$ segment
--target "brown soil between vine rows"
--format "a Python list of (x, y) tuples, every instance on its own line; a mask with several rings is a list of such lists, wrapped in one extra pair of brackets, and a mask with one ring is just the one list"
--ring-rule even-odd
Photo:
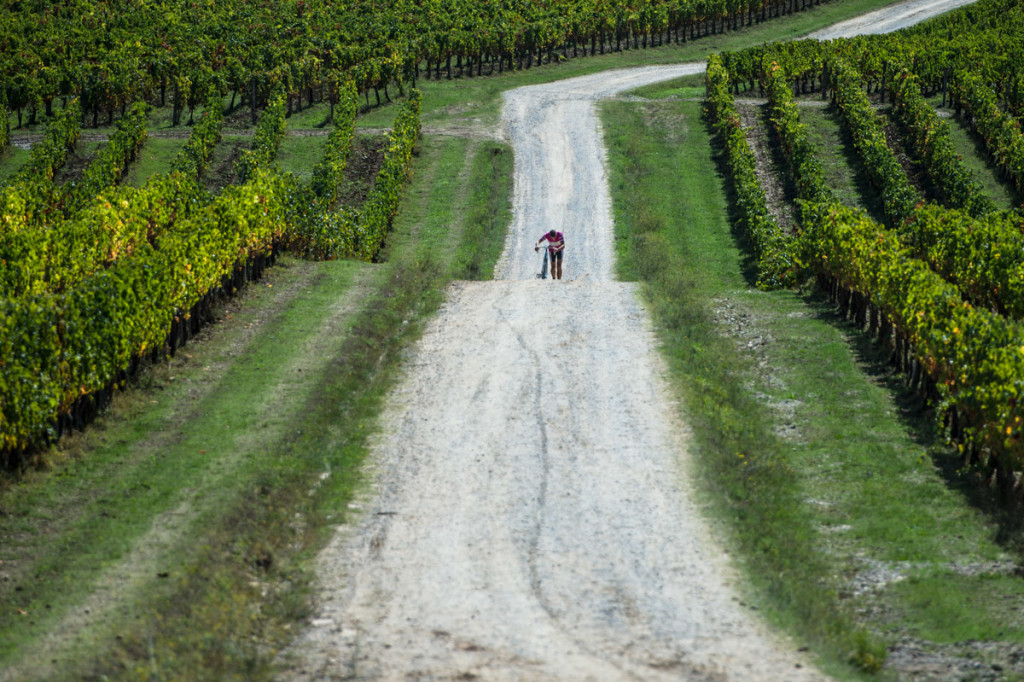
[(779, 167), (772, 149), (768, 131), (764, 121), (763, 108), (749, 105), (736, 105), (745, 135), (755, 158), (755, 168), (765, 194), (767, 209), (781, 228), (788, 230), (795, 226), (795, 213), (791, 193), (783, 180), (785, 170)]
[(362, 205), (373, 186), (376, 177), (383, 163), (386, 143), (386, 139), (381, 136), (366, 136), (357, 134), (353, 138), (352, 147), (348, 157), (344, 178), (338, 198), (338, 203), (343, 206), (357, 207)]

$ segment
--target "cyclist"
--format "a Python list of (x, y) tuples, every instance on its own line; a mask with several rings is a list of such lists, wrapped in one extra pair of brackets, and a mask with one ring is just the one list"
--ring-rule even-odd
[(563, 233), (552, 228), (538, 240), (535, 245), (535, 252), (538, 251), (542, 242), (547, 241), (549, 257), (551, 262), (551, 274), (553, 280), (560, 280), (562, 276), (562, 264), (565, 245), (565, 239)]

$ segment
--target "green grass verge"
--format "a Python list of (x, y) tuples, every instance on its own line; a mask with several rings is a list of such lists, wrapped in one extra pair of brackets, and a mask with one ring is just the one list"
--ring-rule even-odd
[[(904, 617), (908, 624), (908, 629), (922, 639), (935, 642), (953, 644), (967, 640), (1024, 643), (1024, 622), (1020, 616), (1024, 607), (1024, 586), (1019, 576), (1011, 575), (982, 576), (978, 577), (941, 575), (915, 577), (899, 583), (892, 590), (899, 595)], [(979, 601), (989, 607), (984, 609), (974, 608)]]
[(187, 138), (166, 138), (149, 136), (133, 163), (130, 164), (125, 174), (123, 183), (135, 187), (142, 187), (151, 177), (169, 172), (174, 159), (187, 142)]
[[(927, 633), (918, 622), (932, 617), (899, 587), (927, 575), (920, 589), (938, 595), (964, 589), (964, 580), (993, 581), (984, 566), (1013, 559), (1012, 548), (996, 540), (1007, 529), (977, 509), (984, 504), (969, 478), (957, 473), (954, 455), (936, 435), (930, 419), (902, 389), (901, 379), (890, 375), (884, 354), (811, 291), (761, 292), (754, 288), (749, 252), (728, 223), (729, 198), (697, 103), (668, 101), (639, 103), (615, 102), (604, 106), (621, 276), (642, 280), (676, 387), (683, 400), (686, 420), (694, 427), (700, 465), (710, 503), (736, 548), (765, 613), (817, 653), (826, 672), (849, 679), (881, 665), (885, 644)], [(944, 600), (945, 624), (961, 638), (970, 637), (979, 611), (998, 621), (1004, 592), (973, 588), (970, 599)], [(864, 594), (851, 587), (881, 571), (894, 571), (909, 582), (875, 582)], [(981, 576), (966, 579), (954, 566), (980, 566)]]
[(286, 135), (282, 140), (274, 163), (281, 171), (293, 174), (300, 183), (308, 183), (312, 176), (312, 169), (322, 157), (327, 138), (323, 136), (312, 136)]
[(825, 180), (839, 201), (847, 206), (865, 210), (877, 220), (882, 221), (884, 214), (880, 193), (873, 190), (848, 133), (843, 125), (837, 110), (831, 106), (824, 108), (805, 106), (800, 109), (800, 120), (806, 126), (808, 139), (814, 145), (825, 176)]
[(658, 82), (631, 91), (630, 95), (651, 99), (675, 99), (696, 98), (703, 99), (706, 93), (705, 75), (701, 73), (682, 77), (677, 79)]
[(18, 172), (30, 158), (30, 151), (19, 147), (9, 146), (0, 153), (0, 183), (4, 183), (12, 176)]
[[(950, 130), (950, 139), (956, 152), (960, 155), (965, 165), (973, 174), (975, 179), (980, 183), (984, 193), (999, 209), (1009, 209), (1022, 205), (1024, 197), (1019, 196), (1012, 182), (1002, 176), (1000, 171), (993, 165), (983, 142), (964, 121), (954, 116), (942, 119), (948, 123)], [(940, 104), (941, 100), (932, 104)]]
[(513, 166), (513, 156), (511, 148), (506, 145), (494, 142), (488, 142), (481, 145), (473, 160), (470, 176), (471, 188), (467, 206), (466, 224), (462, 241), (455, 253), (450, 275), (455, 279), (476, 280), (490, 280), (503, 248), (505, 234), (511, 219), (511, 189)]

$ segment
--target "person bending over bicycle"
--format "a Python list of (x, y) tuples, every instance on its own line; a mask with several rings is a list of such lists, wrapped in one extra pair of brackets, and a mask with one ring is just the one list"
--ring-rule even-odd
[(539, 250), (540, 244), (546, 240), (548, 243), (548, 250), (551, 263), (551, 274), (553, 280), (560, 280), (562, 276), (562, 264), (565, 245), (565, 241), (563, 233), (557, 230), (551, 229), (538, 240), (535, 245), (535, 252)]

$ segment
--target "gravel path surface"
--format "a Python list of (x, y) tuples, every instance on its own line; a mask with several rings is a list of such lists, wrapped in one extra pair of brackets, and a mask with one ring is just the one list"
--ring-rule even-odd
[[(612, 224), (603, 148), (593, 102), (628, 88), (702, 71), (703, 63), (610, 72), (507, 92), (504, 114), (506, 132), (516, 150), (514, 218), (496, 282), (457, 284), (418, 348), (405, 381), (391, 397), (384, 417), (385, 435), (375, 446), (374, 488), (363, 503), (364, 521), (338, 537), (321, 556), (321, 607), (308, 632), (292, 651), (286, 679), (399, 679), (662, 680), (820, 680), (792, 644), (780, 644), (738, 604), (727, 559), (711, 537), (689, 491), (687, 437), (661, 379), (662, 365), (634, 284), (612, 282)], [(550, 225), (565, 230), (569, 246), (563, 282), (536, 280), (540, 259), (532, 250), (533, 241)]]
[[(800, 662), (795, 646), (776, 647), (735, 600), (726, 556), (710, 539), (687, 488), (686, 437), (660, 379), (661, 366), (647, 318), (632, 284), (580, 281), (555, 284), (536, 280), (457, 284), (420, 346), (407, 381), (391, 396), (387, 433), (376, 446), (375, 489), (365, 502), (363, 523), (339, 537), (322, 556), (321, 608), (286, 679), (382, 679), (605, 680), (817, 680)], [(564, 304), (555, 323), (547, 300), (555, 286)]]
[(545, 230), (554, 227), (566, 234), (566, 278), (611, 281), (613, 262), (613, 228), (600, 125), (593, 103), (623, 91), (651, 83), (704, 72), (703, 62), (682, 65), (656, 66), (604, 72), (542, 85), (521, 88), (506, 92), (503, 119), (507, 136), (515, 151), (515, 175), (512, 224), (496, 274), (499, 279), (532, 279), (540, 271), (540, 257), (532, 257), (532, 246)]
[(871, 35), (889, 33), (921, 22), (938, 15), (972, 3), (975, 0), (906, 0), (837, 24), (809, 34), (805, 37), (823, 40), (850, 37), (858, 35)]
[[(666, 389), (654, 338), (634, 285), (613, 282), (613, 224), (596, 101), (645, 84), (703, 71), (703, 63), (608, 72), (507, 92), (502, 122), (516, 155), (513, 221), (495, 282), (454, 284), (446, 305), (430, 325), (383, 415), (383, 435), (374, 446), (371, 487), (357, 505), (363, 519), (341, 529), (319, 558), (319, 609), (309, 628), (281, 658), (285, 680), (379, 679), (590, 680), (822, 680), (793, 645), (772, 634), (739, 603), (728, 559), (712, 537), (693, 498), (687, 432)], [(537, 281), (540, 259), (530, 247), (550, 226), (564, 230), (567, 240), (566, 281)]]

